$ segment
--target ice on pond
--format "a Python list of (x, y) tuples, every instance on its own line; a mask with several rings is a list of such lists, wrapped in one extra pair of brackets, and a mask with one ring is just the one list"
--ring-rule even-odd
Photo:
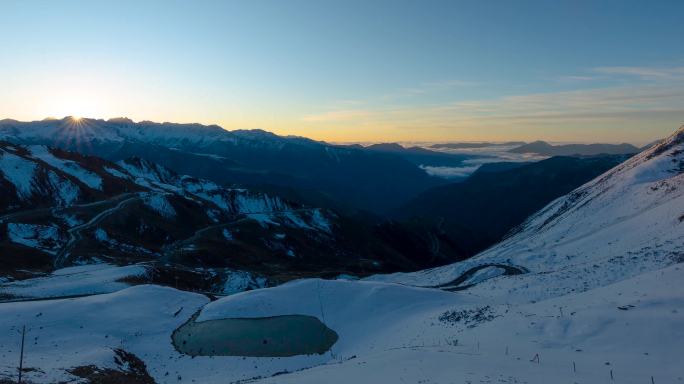
[(179, 352), (193, 356), (238, 356), (261, 357), (284, 357), (300, 355), (323, 354), (329, 350), (338, 339), (338, 334), (323, 324), (317, 317), (302, 315), (286, 315), (281, 316), (254, 318), (231, 318), (196, 322), (194, 317), (174, 332), (173, 337), (173, 344)]

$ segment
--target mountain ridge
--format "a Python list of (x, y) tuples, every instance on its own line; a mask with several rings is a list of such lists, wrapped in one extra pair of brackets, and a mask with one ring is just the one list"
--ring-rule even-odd
[(0, 124), (0, 138), (19, 144), (43, 144), (117, 161), (133, 156), (144, 158), (163, 165), (177, 172), (210, 179), (219, 183), (239, 183), (245, 185), (272, 185), (305, 189), (316, 189), (334, 196), (356, 208), (381, 213), (399, 204), (417, 192), (445, 181), (429, 175), (413, 163), (395, 154), (373, 152), (358, 148), (338, 146), (299, 137), (283, 137), (261, 130), (246, 130), (227, 131), (217, 126), (205, 126), (198, 124), (151, 123), (144, 122), (131, 124), (128, 120), (111, 121), (67, 118), (55, 121), (26, 123), (12, 122)]
[(641, 151), (640, 149), (628, 143), (616, 144), (569, 144), (553, 145), (543, 141), (535, 141), (509, 150), (512, 153), (531, 153), (539, 155), (552, 156), (592, 156), (604, 154), (612, 155), (617, 154), (635, 154)]
[(454, 242), (462, 243), (469, 252), (466, 256), (471, 256), (501, 240), (507, 232), (523, 222), (527, 217), (556, 199), (568, 193), (625, 160), (625, 156), (614, 155), (588, 158), (570, 157), (554, 157), (534, 163), (521, 164), (513, 163), (496, 167), (496, 163), (477, 172), (464, 181), (431, 188), (412, 199), (394, 213), (396, 217), (418, 220), (434, 224), (450, 235)]
[[(433, 253), (429, 242), (434, 236), (428, 231), (401, 226), (385, 227), (374, 219), (341, 216), (329, 209), (306, 205), (274, 195), (236, 185), (222, 186), (211, 181), (180, 174), (143, 158), (133, 157), (114, 162), (40, 145), (22, 146), (0, 141), (0, 245), (1, 273), (23, 270), (42, 273), (79, 263), (106, 262), (123, 265), (138, 262), (161, 264), (162, 270), (185, 270), (195, 266), (214, 270), (256, 274), (262, 278), (280, 282), (303, 276), (331, 276), (344, 273), (367, 274), (385, 270), (413, 270), (454, 260), (446, 242)], [(188, 283), (208, 289), (199, 276), (190, 275)]]

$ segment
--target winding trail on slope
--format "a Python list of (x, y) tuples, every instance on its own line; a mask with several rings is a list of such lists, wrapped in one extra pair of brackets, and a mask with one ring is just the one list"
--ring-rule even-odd
[(254, 212), (238, 214), (241, 215), (230, 221), (216, 224), (205, 227), (198, 230), (191, 236), (185, 239), (178, 240), (164, 247), (163, 251), (164, 261), (166, 261), (176, 252), (184, 246), (191, 245), (199, 239), (203, 234), (212, 230), (236, 224), (248, 220), (254, 220), (249, 215), (270, 214), (276, 214), (292, 212), (296, 212), (311, 211), (311, 208), (298, 208), (300, 209), (295, 209), (275, 211)]
[(453, 280), (446, 283), (428, 287), (429, 288), (434, 288), (452, 292), (457, 291), (464, 290), (477, 284), (471, 284), (461, 285), (477, 272), (486, 268), (499, 268), (504, 270), (501, 276), (510, 276), (523, 274), (529, 271), (523, 267), (500, 264), (484, 264), (469, 269)]
[(110, 203), (117, 200), (131, 196), (134, 193), (128, 192), (104, 200), (100, 200), (92, 202), (80, 204), (76, 204), (67, 206), (55, 206), (31, 209), (29, 210), (23, 210), (3, 215), (0, 216), (0, 223), (26, 216), (30, 217), (38, 214), (50, 212), (55, 215), (57, 211), (60, 211), (68, 209), (83, 208), (93, 207), (99, 205)]
[[(73, 247), (82, 237), (81, 232), (99, 223), (105, 218), (129, 204), (144, 197), (145, 193), (139, 193), (120, 201), (117, 205), (109, 209), (102, 211), (87, 222), (83, 224), (73, 227), (68, 230), (69, 239), (65, 245), (57, 254), (54, 261), (54, 268), (57, 269), (63, 268), (68, 258), (70, 252)], [(86, 204), (85, 206), (93, 206), (99, 204), (101, 204), (112, 201), (110, 200)], [(123, 197), (130, 194), (119, 195), (119, 198)]]
[(44, 208), (40, 208), (29, 210), (25, 210), (4, 215), (0, 217), (0, 224), (6, 221), (11, 220), (24, 216), (29, 216), (34, 215), (40, 213), (44, 213), (55, 209), (51, 207)]

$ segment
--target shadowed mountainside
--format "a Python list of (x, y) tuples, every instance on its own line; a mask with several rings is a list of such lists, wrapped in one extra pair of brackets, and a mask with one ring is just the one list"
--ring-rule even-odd
[(491, 166), (477, 172), (463, 182), (437, 187), (423, 193), (395, 212), (397, 218), (410, 219), (435, 226), (444, 232), (470, 256), (497, 242), (510, 230), (521, 223), (530, 215), (555, 199), (571, 191), (625, 160), (627, 156), (583, 157), (556, 157), (530, 164), (499, 167)]

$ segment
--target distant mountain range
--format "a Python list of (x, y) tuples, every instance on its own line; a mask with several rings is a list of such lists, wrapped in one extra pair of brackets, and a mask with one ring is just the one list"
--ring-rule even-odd
[(510, 142), (497, 143), (489, 142), (483, 142), (475, 143), (471, 142), (455, 143), (441, 143), (431, 145), (430, 148), (441, 149), (473, 149), (491, 147), (521, 146), (526, 144), (526, 142), (518, 141), (512, 141)]
[(648, 147), (639, 148), (627, 143), (619, 144), (573, 144), (553, 145), (543, 141), (537, 141), (529, 143), (518, 141), (511, 141), (500, 143), (487, 142), (471, 143), (467, 142), (463, 143), (453, 143), (433, 144), (429, 148), (440, 149), (451, 149), (455, 150), (462, 149), (478, 149), (492, 147), (515, 147), (507, 151), (514, 153), (527, 154), (525, 153), (547, 156), (591, 156), (605, 154), (609, 155), (616, 154), (635, 154)]
[(510, 150), (509, 152), (523, 154), (528, 153), (546, 156), (591, 156), (604, 154), (605, 155), (636, 154), (642, 150), (630, 144), (577, 144), (553, 145), (543, 141), (536, 141)]
[(463, 165), (463, 161), (477, 157), (472, 155), (452, 154), (435, 151), (416, 146), (406, 147), (396, 143), (382, 143), (372, 145), (365, 147), (366, 150), (381, 153), (394, 154), (402, 157), (416, 165), (421, 166), (457, 167)]
[(399, 205), (427, 188), (444, 183), (443, 179), (430, 176), (409, 160), (396, 154), (345, 146), (338, 146), (299, 137), (284, 137), (260, 130), (247, 130), (228, 131), (216, 126), (145, 122), (135, 123), (127, 119), (100, 120), (65, 118), (66, 119), (31, 122), (0, 120), (0, 138), (20, 144), (43, 144), (117, 161), (135, 156), (160, 164), (177, 172), (211, 180), (220, 184), (236, 183), (253, 186), (271, 186), (320, 191), (351, 207), (377, 212), (384, 212)]
[[(210, 180), (221, 185), (239, 184), (258, 190), (287, 194), (292, 199), (339, 210), (352, 214), (360, 209), (383, 215), (395, 209), (426, 190), (441, 185), (448, 184), (448, 180), (428, 174), (425, 169), (429, 167), (462, 167), (464, 162), (478, 156), (471, 154), (450, 154), (414, 146), (406, 148), (396, 143), (375, 144), (367, 147), (335, 145), (294, 136), (280, 136), (261, 130), (242, 130), (228, 131), (216, 126), (192, 124), (157, 123), (146, 121), (137, 123), (125, 118), (105, 120), (66, 118), (31, 122), (7, 120), (0, 120), (0, 139), (19, 144), (41, 144), (115, 161), (136, 157), (157, 163), (179, 173)], [(461, 149), (521, 145), (511, 150), (512, 153), (531, 153), (544, 156), (561, 156), (637, 153), (638, 149), (628, 144), (553, 145), (543, 142), (525, 144), (521, 142), (483, 143), (449, 143), (432, 145), (433, 149)]]

